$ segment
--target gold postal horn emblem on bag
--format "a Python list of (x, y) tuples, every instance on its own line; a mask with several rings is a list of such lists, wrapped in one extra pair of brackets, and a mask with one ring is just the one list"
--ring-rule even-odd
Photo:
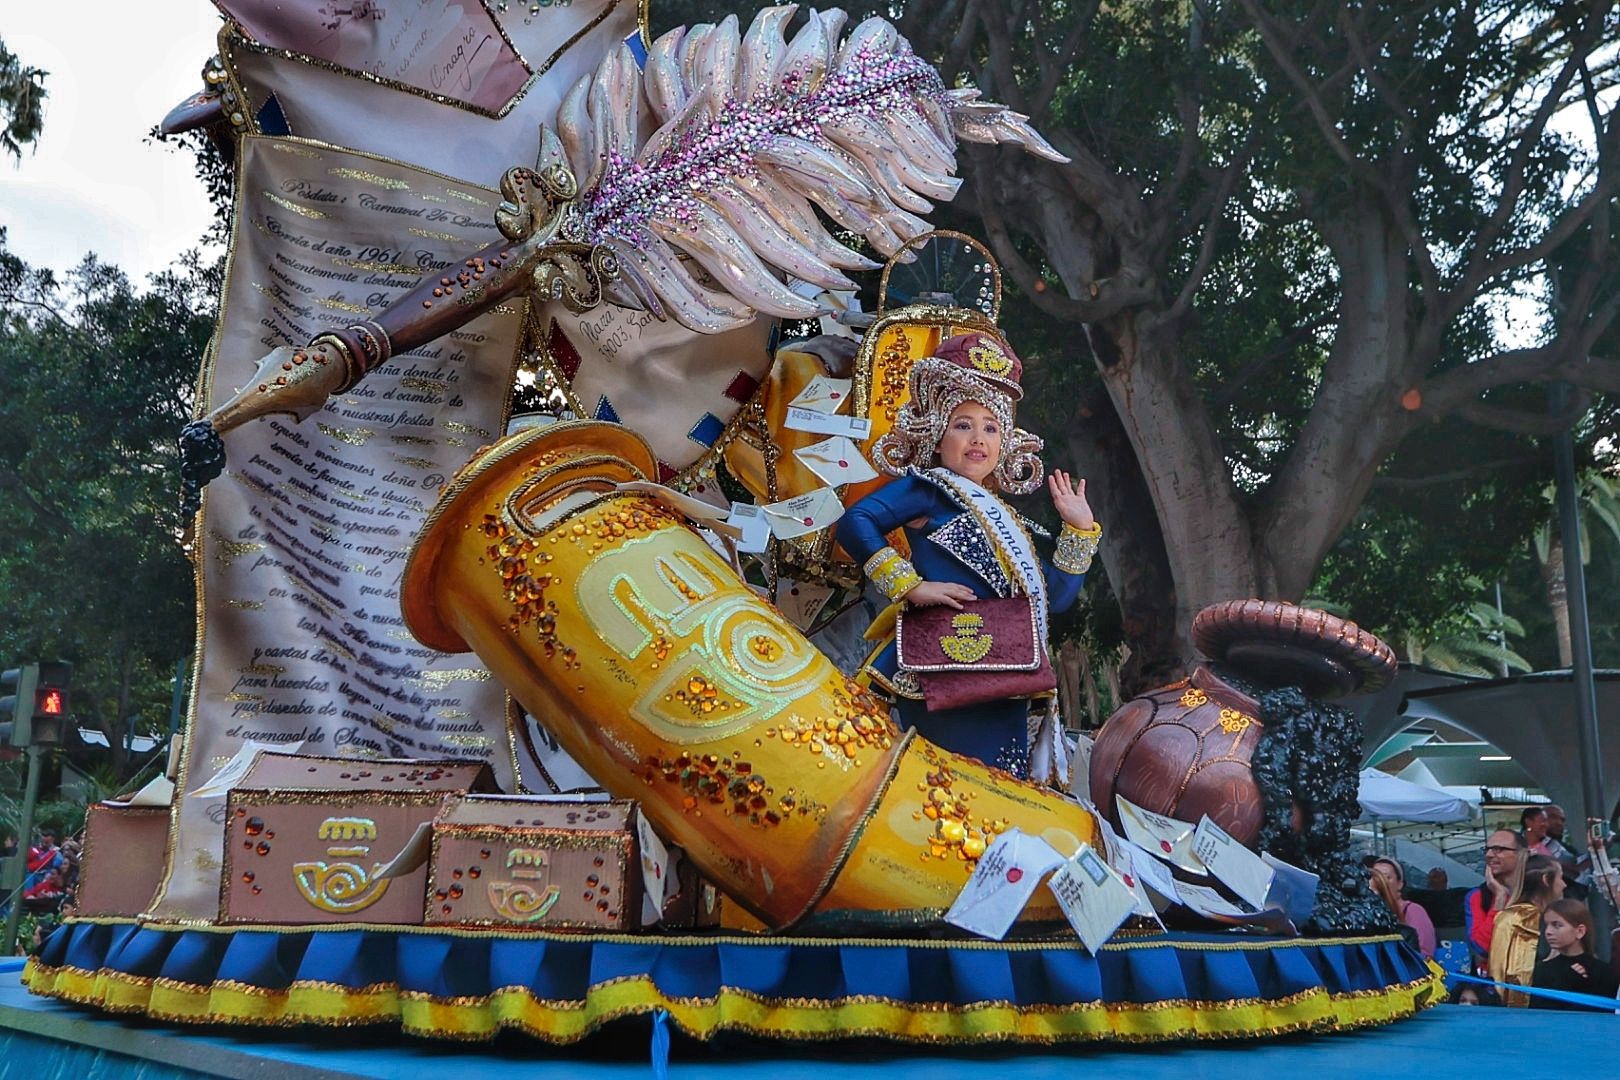
[(945, 655), (958, 663), (969, 664), (977, 663), (987, 656), (993, 645), (993, 635), (983, 632), (983, 616), (972, 613), (961, 613), (952, 618), (951, 626), (953, 634), (940, 637), (940, 646)]

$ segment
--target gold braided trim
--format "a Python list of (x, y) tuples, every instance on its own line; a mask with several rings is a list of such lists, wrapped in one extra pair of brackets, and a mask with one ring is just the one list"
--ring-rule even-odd
[(885, 546), (868, 559), (864, 566), (865, 573), (874, 585), (891, 601), (897, 601), (923, 580), (910, 562), (891, 546)]
[(1221, 1002), (1170, 1000), (1146, 1004), (1090, 1002), (1056, 1006), (987, 1001), (961, 1006), (944, 1003), (912, 1003), (869, 995), (832, 1000), (769, 997), (727, 987), (711, 998), (681, 998), (662, 994), (647, 976), (627, 976), (591, 986), (584, 1000), (540, 1000), (524, 987), (507, 987), (482, 996), (442, 997), (401, 990), (389, 984), (354, 989), (309, 981), (276, 991), (223, 981), (205, 987), (114, 972), (46, 966), (31, 958), (23, 974), (24, 984), (34, 993), (107, 1010), (181, 1022), (282, 1026), (301, 1024), (337, 1026), (398, 1022), (407, 1033), (462, 1040), (484, 1040), (510, 1028), (553, 1043), (574, 1043), (614, 1019), (664, 1008), (683, 1031), (703, 1040), (722, 1030), (809, 1041), (871, 1036), (912, 1043), (955, 1045), (992, 1042), (1044, 1044), (1085, 1041), (1153, 1042), (1174, 1039), (1245, 1038), (1305, 1031), (1343, 1031), (1386, 1023), (1410, 1015), (1443, 998), (1444, 973), (1432, 963), (1426, 976), (1388, 988), (1333, 994), (1315, 987), (1276, 1000), (1242, 999)]
[[(263, 933), (302, 934), (346, 933), (358, 930), (392, 934), (474, 939), (541, 940), (575, 943), (657, 945), (661, 947), (707, 947), (724, 944), (760, 945), (760, 935), (720, 935), (708, 933), (589, 933), (520, 929), (511, 927), (462, 929), (454, 927), (360, 922), (293, 924), (256, 923), (249, 926), (159, 920), (122, 916), (64, 918), (63, 925), (129, 925), (160, 933)], [(1145, 937), (1115, 937), (1101, 947), (1105, 951), (1157, 948), (1184, 948), (1201, 952), (1236, 951), (1263, 951), (1303, 947), (1299, 938), (1261, 937), (1214, 941), (1170, 940), (1155, 933)], [(904, 940), (904, 946), (913, 950), (1030, 952), (1072, 947), (1078, 938), (1070, 931), (1003, 942), (975, 939), (949, 940), (921, 938)], [(895, 947), (893, 938), (798, 935), (773, 935), (771, 942), (823, 947)], [(1369, 934), (1304, 940), (1310, 947), (1353, 946), (1402, 942), (1400, 934)]]
[(1075, 575), (1087, 573), (1098, 549), (1102, 532), (1101, 525), (1094, 523), (1089, 530), (1080, 530), (1065, 522), (1058, 537), (1052, 562), (1054, 567), (1062, 572)]

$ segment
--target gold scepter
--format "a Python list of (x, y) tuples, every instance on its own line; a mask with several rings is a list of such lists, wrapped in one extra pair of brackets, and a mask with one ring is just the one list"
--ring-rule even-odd
[(577, 202), (578, 185), (572, 172), (555, 152), (544, 169), (512, 168), (503, 175), (500, 185), (503, 201), (494, 214), (503, 239), (466, 258), (459, 268), (447, 268), (371, 319), (324, 331), (302, 346), (280, 346), (261, 359), (254, 377), (218, 408), (186, 424), (180, 434), (183, 515), (189, 518), (200, 508), (203, 487), (222, 473), (227, 460), (222, 435), (256, 418), (283, 413), (301, 421), (391, 359), (459, 328), (512, 295), (528, 289), (541, 299), (560, 301), (572, 311), (581, 313), (601, 303), (604, 283), (619, 276), (618, 256), (604, 246), (584, 243), (585, 229)]

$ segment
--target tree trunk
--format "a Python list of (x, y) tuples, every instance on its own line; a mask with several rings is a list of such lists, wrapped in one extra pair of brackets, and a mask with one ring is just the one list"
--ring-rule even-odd
[(1560, 666), (1564, 668), (1572, 668), (1573, 653), (1564, 561), (1565, 555), (1563, 547), (1555, 529), (1549, 544), (1547, 558), (1541, 565), (1541, 574), (1555, 625)]
[(1133, 448), (1110, 397), (1102, 386), (1094, 386), (1081, 398), (1063, 443), (1076, 473), (1087, 479), (1087, 497), (1105, 530), (1098, 557), (1120, 606), (1125, 640), (1131, 645), (1130, 659), (1119, 677), (1131, 695), (1177, 679), (1191, 657), (1186, 625), (1179, 619), (1175, 601), (1177, 588), (1165, 548), (1163, 534)]
[(1065, 728), (1080, 728), (1083, 713), (1082, 698), (1083, 669), (1086, 663), (1086, 652), (1071, 641), (1064, 641), (1055, 658), (1058, 703)]
[(1417, 305), (1410, 286), (1406, 247), (1395, 226), (1372, 200), (1363, 200), (1352, 213), (1326, 214), (1317, 224), (1334, 253), (1340, 272), (1340, 299), (1333, 342), (1308, 421), (1265, 495), (1256, 519), (1261, 587), (1266, 597), (1297, 602), (1308, 590), (1324, 557), (1355, 516), (1382, 462), (1411, 428), (1415, 411), (1401, 407), (1413, 346), (1410, 313)]
[[(1089, 335), (1103, 379), (1139, 468), (1140, 479), (1160, 528), (1161, 541), (1174, 586), (1177, 657), (1184, 666), (1193, 656), (1188, 635), (1193, 617), (1207, 605), (1225, 600), (1261, 595), (1250, 525), (1230, 478), (1228, 466), (1200, 395), (1176, 350), (1175, 328), (1164, 320), (1138, 310), (1089, 326)], [(1163, 657), (1133, 655), (1127, 666), (1137, 671), (1166, 669)]]
[(127, 750), (126, 733), (130, 725), (129, 710), (134, 662), (133, 651), (126, 646), (120, 659), (118, 688), (114, 717), (106, 728), (111, 754), (111, 762), (116, 775), (121, 778), (126, 775), (129, 755)]

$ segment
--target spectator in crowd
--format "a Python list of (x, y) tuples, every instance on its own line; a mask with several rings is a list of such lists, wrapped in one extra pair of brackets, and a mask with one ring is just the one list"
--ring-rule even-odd
[(1548, 828), (1548, 814), (1543, 806), (1528, 806), (1521, 813), (1521, 831), (1527, 848), (1530, 853), (1553, 857), (1553, 853), (1546, 843)]
[(1487, 969), (1495, 918), (1517, 892), (1522, 882), (1523, 867), (1527, 854), (1523, 838), (1513, 830), (1498, 830), (1490, 835), (1484, 850), (1485, 882), (1465, 896), (1464, 913), (1470, 953), (1479, 972)]
[(1437, 946), (1436, 934), (1433, 922), (1427, 911), (1419, 904), (1403, 898), (1404, 873), (1398, 862), (1386, 858), (1374, 860), (1370, 872), (1371, 885), (1373, 890), (1402, 924), (1415, 932), (1419, 949), (1426, 959), (1433, 959)]
[(1557, 804), (1549, 804), (1546, 808), (1548, 827), (1545, 842), (1550, 854), (1562, 864), (1569, 898), (1585, 900), (1589, 891), (1591, 862), (1590, 857), (1580, 855), (1565, 842), (1567, 819), (1565, 810)]
[(1449, 889), (1449, 880), (1446, 870), (1442, 867), (1434, 867), (1428, 871), (1426, 879), (1426, 888), (1432, 891), (1441, 892)]
[[(1617, 981), (1612, 971), (1592, 954), (1591, 946), (1595, 933), (1591, 912), (1585, 903), (1571, 899), (1559, 899), (1548, 906), (1543, 916), (1543, 928), (1549, 952), (1534, 965), (1533, 987), (1569, 991), (1613, 999), (1617, 991)], [(1595, 1008), (1538, 997), (1531, 1000), (1531, 1008), (1602, 1011)]]
[[(1531, 985), (1540, 937), (1542, 913), (1553, 903), (1563, 897), (1564, 884), (1561, 865), (1546, 855), (1532, 855), (1526, 860), (1519, 890), (1497, 914), (1494, 923), (1488, 963), (1490, 977), (1498, 983), (1514, 985)], [(1528, 995), (1504, 988), (1500, 993), (1505, 1005), (1524, 1007), (1529, 1003)]]
[(1573, 861), (1576, 857), (1573, 851), (1564, 843), (1567, 818), (1565, 810), (1557, 804), (1549, 804), (1545, 807), (1546, 825), (1545, 843), (1553, 857), (1561, 862)]

